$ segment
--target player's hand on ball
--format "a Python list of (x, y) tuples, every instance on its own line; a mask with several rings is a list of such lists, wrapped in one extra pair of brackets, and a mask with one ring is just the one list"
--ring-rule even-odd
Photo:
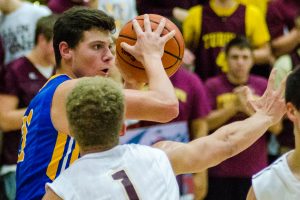
[(152, 31), (150, 22), (149, 17), (146, 13), (144, 16), (144, 24), (145, 30), (144, 32), (135, 18), (133, 21), (133, 26), (137, 36), (137, 40), (134, 46), (132, 46), (124, 42), (121, 43), (121, 47), (131, 54), (132, 55), (139, 61), (144, 64), (144, 58), (147, 56), (159, 57), (159, 59), (161, 58), (164, 52), (164, 46), (168, 40), (172, 38), (175, 34), (174, 30), (163, 36), (162, 37), (160, 36), (165, 26), (166, 21), (164, 18), (160, 21), (159, 25), (156, 30)]

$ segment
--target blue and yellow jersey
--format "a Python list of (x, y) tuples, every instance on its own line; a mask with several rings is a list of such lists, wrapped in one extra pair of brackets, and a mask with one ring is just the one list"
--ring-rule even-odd
[(79, 149), (73, 138), (69, 137), (67, 134), (58, 132), (54, 127), (51, 120), (50, 112), (53, 96), (56, 89), (63, 82), (70, 79), (67, 75), (58, 75), (52, 77), (44, 86), (31, 102), (27, 109), (23, 118), (22, 133), (22, 137), (18, 154), (17, 173), (17, 194), (16, 198), (29, 200), (32, 199), (41, 199), (45, 192), (45, 183), (51, 182), (74, 161), (79, 157)]

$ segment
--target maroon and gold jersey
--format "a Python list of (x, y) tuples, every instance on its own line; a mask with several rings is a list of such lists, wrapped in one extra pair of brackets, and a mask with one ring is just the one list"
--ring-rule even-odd
[(199, 76), (205, 80), (206, 78), (214, 76), (221, 73), (221, 68), (217, 66), (216, 60), (220, 52), (225, 45), (232, 39), (236, 37), (236, 35), (245, 35), (245, 25), (244, 21), (245, 17), (245, 6), (240, 5), (233, 14), (227, 17), (226, 16), (222, 17), (218, 16), (211, 8), (210, 6), (203, 6), (202, 19), (206, 23), (202, 23), (201, 33), (199, 43), (196, 49), (196, 65), (195, 71)]
[(237, 35), (244, 35), (250, 41), (254, 48), (258, 48), (267, 43), (270, 38), (264, 17), (258, 9), (250, 5), (236, 4), (233, 7), (226, 9), (217, 6), (214, 2), (214, 0), (210, 0), (209, 4), (195, 6), (189, 10), (188, 15), (183, 24), (183, 30), (184, 38), (188, 48), (189, 48), (195, 53), (196, 59), (196, 72), (204, 81), (208, 78), (219, 74), (223, 71), (226, 72), (226, 64), (223, 52), (220, 53), (226, 44)]

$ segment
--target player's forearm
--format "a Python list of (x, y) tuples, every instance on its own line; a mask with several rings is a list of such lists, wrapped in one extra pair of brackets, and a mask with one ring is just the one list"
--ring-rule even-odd
[(299, 45), (299, 36), (300, 38), (299, 30), (298, 32), (295, 28), (292, 30), (287, 34), (277, 38), (273, 40), (271, 44), (273, 51), (274, 55), (278, 57), (279, 56), (289, 53), (298, 45)]
[(257, 64), (266, 64), (270, 63), (271, 49), (269, 44), (267, 44), (263, 45), (264, 46), (258, 48), (253, 51), (254, 58), (254, 62)]
[(237, 109), (234, 107), (228, 107), (230, 108), (225, 108), (212, 111), (208, 116), (207, 119), (209, 130), (214, 130), (222, 126), (223, 125), (231, 118), (237, 113)]
[(22, 125), (22, 119), (24, 114), (26, 110), (25, 107), (24, 109), (20, 109), (12, 111), (4, 112), (6, 113), (0, 113), (0, 130), (2, 130), (4, 132), (12, 131), (16, 130), (20, 130)]
[(178, 100), (175, 94), (174, 88), (163, 67), (161, 60), (161, 58), (156, 55), (154, 55), (146, 58), (144, 62), (149, 82), (149, 98), (153, 98), (155, 100), (160, 104), (162, 104), (166, 106), (167, 107), (174, 109), (177, 113), (175, 117), (177, 116), (178, 112)]
[(179, 161), (181, 162), (177, 161), (178, 164), (174, 170), (176, 174), (189, 173), (194, 173), (202, 171), (210, 167), (214, 166), (235, 155), (236, 155), (250, 146), (260, 137), (263, 135), (272, 124), (270, 117), (263, 114), (257, 113), (252, 116), (242, 121), (235, 122), (222, 127), (216, 131), (211, 135), (205, 138), (200, 138), (196, 140), (192, 141), (186, 145), (179, 147), (182, 148), (178, 150), (177, 155), (180, 153), (185, 156)]
[(226, 159), (236, 155), (247, 148), (251, 145), (260, 137), (264, 134), (273, 123), (270, 117), (261, 113), (255, 113), (254, 115), (242, 121), (235, 122), (227, 125), (219, 129), (213, 134), (216, 140), (224, 142), (223, 150), (221, 147), (219, 151), (226, 152), (223, 157), (219, 158), (215, 164), (219, 163)]

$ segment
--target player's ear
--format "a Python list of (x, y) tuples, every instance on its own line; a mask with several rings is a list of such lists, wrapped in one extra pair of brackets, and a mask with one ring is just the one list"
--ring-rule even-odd
[(120, 134), (118, 135), (122, 136), (125, 135), (126, 131), (126, 127), (127, 128), (124, 122), (121, 128)]
[(63, 41), (64, 42), (60, 42), (59, 47), (60, 53), (62, 58), (67, 59), (65, 60), (69, 60), (72, 56), (72, 50), (67, 43)]
[(295, 123), (297, 119), (296, 116), (297, 109), (295, 107), (292, 103), (288, 102), (286, 105), (287, 111), (287, 115), (290, 120)]

